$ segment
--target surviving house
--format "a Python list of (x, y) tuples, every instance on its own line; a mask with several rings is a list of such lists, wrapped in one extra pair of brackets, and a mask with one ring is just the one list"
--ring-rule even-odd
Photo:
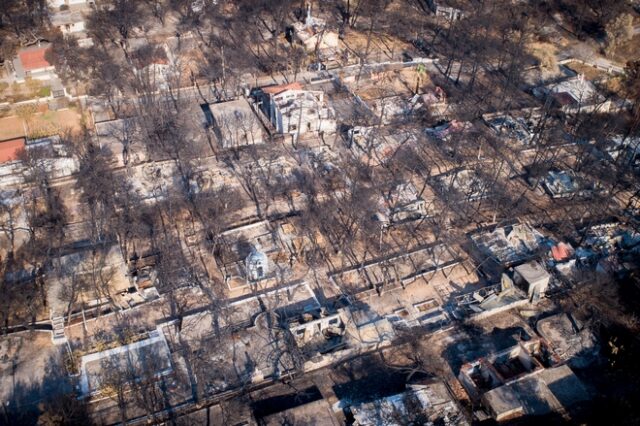
[(16, 82), (21, 83), (25, 82), (27, 78), (31, 78), (41, 80), (50, 80), (55, 77), (55, 67), (49, 63), (45, 56), (50, 47), (50, 43), (39, 43), (39, 44), (19, 50), (17, 55), (14, 59), (11, 64), (13, 71), (13, 75)]
[(290, 84), (264, 87), (255, 93), (261, 109), (271, 122), (278, 133), (292, 135), (294, 140), (306, 133), (336, 133), (336, 123), (334, 110), (325, 103), (324, 91), (305, 90), (300, 83), (295, 82)]
[(551, 276), (539, 262), (533, 261), (528, 262), (514, 267), (513, 270), (512, 278), (515, 284), (523, 290), (531, 301), (539, 299), (545, 295), (546, 291), (550, 284)]
[(444, 2), (432, 0), (431, 2), (433, 6), (432, 7), (436, 16), (443, 18), (449, 21), (461, 20), (464, 16), (463, 10), (457, 7), (453, 7), (449, 2)]
[(0, 141), (0, 163), (6, 163), (11, 162), (17, 160), (20, 153), (22, 151), (25, 149), (25, 140), (26, 139), (22, 138), (9, 139), (11, 140)]
[(611, 101), (607, 100), (601, 95), (593, 84), (585, 79), (583, 75), (579, 75), (550, 85), (536, 88), (533, 92), (537, 97), (544, 98), (551, 97), (560, 107), (564, 111), (568, 113), (589, 112), (597, 111), (602, 112), (609, 112), (611, 105)]

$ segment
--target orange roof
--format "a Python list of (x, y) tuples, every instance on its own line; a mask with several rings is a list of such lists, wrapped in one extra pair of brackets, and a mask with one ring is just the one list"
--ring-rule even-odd
[(0, 141), (0, 163), (12, 161), (17, 159), (19, 152), (23, 150), (25, 146), (25, 138), (18, 138), (4, 141)]
[(552, 247), (552, 255), (555, 261), (561, 261), (567, 259), (571, 256), (573, 251), (571, 246), (562, 242), (557, 245)]
[(262, 91), (267, 94), (276, 95), (283, 92), (287, 90), (302, 90), (303, 87), (301, 83), (297, 82), (287, 84), (270, 86), (262, 88)]
[(49, 47), (43, 47), (36, 49), (23, 51), (18, 54), (24, 70), (29, 71), (31, 70), (49, 67), (51, 66), (49, 62), (45, 59), (45, 53)]

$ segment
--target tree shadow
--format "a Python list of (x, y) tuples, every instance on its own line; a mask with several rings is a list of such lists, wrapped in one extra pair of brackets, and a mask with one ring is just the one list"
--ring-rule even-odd
[(88, 425), (94, 424), (89, 415), (87, 403), (77, 398), (74, 379), (67, 374), (62, 362), (62, 356), (52, 356), (47, 361), (44, 368), (45, 372), (43, 380), (39, 383), (28, 384), (21, 381), (16, 383), (10, 396), (0, 409), (0, 425), (34, 425), (41, 421), (45, 424)]
[(465, 324), (461, 326), (461, 338), (448, 345), (441, 355), (450, 366), (455, 375), (459, 373), (461, 366), (466, 363), (502, 350), (506, 349), (515, 345), (522, 340), (527, 340), (531, 338), (524, 328), (518, 326), (514, 327), (501, 328), (495, 327), (491, 332), (487, 333), (479, 327), (473, 325)]

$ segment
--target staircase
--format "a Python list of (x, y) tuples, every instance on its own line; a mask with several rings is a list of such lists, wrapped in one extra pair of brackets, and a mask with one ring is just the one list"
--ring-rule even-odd
[(51, 313), (52, 335), (52, 340), (55, 345), (64, 344), (67, 342), (67, 338), (65, 334), (65, 330), (64, 317), (62, 316), (53, 316), (53, 312)]

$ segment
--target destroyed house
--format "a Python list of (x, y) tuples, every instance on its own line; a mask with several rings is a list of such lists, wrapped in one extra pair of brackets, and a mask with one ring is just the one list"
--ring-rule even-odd
[(425, 129), (425, 134), (426, 134), (438, 140), (443, 141), (447, 141), (456, 135), (458, 135), (471, 128), (473, 124), (466, 122), (456, 120), (452, 120), (447, 122), (440, 124), (436, 126)]
[(535, 136), (535, 133), (532, 129), (534, 124), (522, 118), (515, 118), (510, 115), (492, 115), (483, 117), (488, 126), (499, 135), (516, 141), (525, 146), (529, 145)]
[(580, 367), (585, 367), (592, 361), (596, 359), (599, 349), (597, 342), (596, 335), (586, 326), (569, 314), (560, 313), (543, 318), (536, 323), (536, 332), (549, 343), (551, 350), (557, 358), (573, 366)]
[(549, 171), (543, 182), (544, 187), (552, 198), (564, 198), (576, 196), (580, 196), (583, 197), (593, 195), (597, 190), (597, 186), (593, 183), (589, 182), (584, 178), (570, 170), (558, 171)]
[(635, 168), (640, 167), (640, 138), (636, 137), (626, 137), (622, 135), (617, 135), (608, 140), (607, 140), (603, 150), (613, 163), (621, 163), (626, 165), (630, 165)]
[(433, 274), (439, 271), (451, 268), (461, 261), (454, 251), (442, 244), (432, 244), (400, 253), (395, 253), (380, 259), (374, 259), (357, 266), (335, 272), (330, 275), (330, 280), (340, 288), (346, 289), (353, 294), (355, 298), (366, 297), (371, 294), (380, 293), (387, 290), (405, 285), (425, 275)]
[(347, 140), (350, 148), (354, 155), (363, 163), (374, 166), (384, 164), (397, 153), (402, 146), (415, 144), (416, 140), (415, 134), (395, 130), (391, 134), (383, 128), (373, 127), (356, 126), (348, 130), (347, 135)]
[(370, 100), (366, 102), (367, 106), (377, 121), (384, 124), (400, 123), (409, 118), (415, 113), (424, 108), (421, 95), (415, 95), (409, 97), (398, 95), (383, 97)]
[(544, 341), (537, 339), (528, 341), (522, 342), (515, 346), (463, 365), (459, 374), (459, 380), (473, 400), (481, 402), (493, 419), (500, 422), (528, 415), (544, 415), (553, 412), (562, 412), (579, 402), (587, 399), (585, 388), (568, 366), (559, 364), (559, 360)]
[(333, 412), (332, 408), (328, 401), (324, 399), (319, 399), (309, 402), (275, 413), (270, 414), (260, 419), (260, 424), (267, 426), (280, 426), (288, 424), (298, 424), (308, 426), (341, 426)]
[(538, 370), (487, 392), (482, 397), (482, 403), (494, 420), (499, 422), (516, 419), (523, 416), (541, 416), (553, 413), (565, 413), (574, 406), (589, 399), (586, 389), (583, 384), (567, 365)]
[(457, 197), (469, 202), (482, 200), (489, 196), (491, 188), (485, 180), (476, 170), (468, 168), (462, 168), (445, 173), (434, 177), (435, 186), (443, 197), (448, 197), (452, 194)]
[(202, 383), (205, 393), (211, 395), (239, 388), (248, 384), (257, 384), (281, 378), (297, 371), (302, 360), (290, 347), (295, 344), (287, 325), (308, 314), (314, 317), (321, 308), (308, 284), (301, 283), (263, 292), (223, 304), (217, 310), (208, 310), (184, 317), (180, 329), (174, 321), (160, 325), (172, 351), (179, 360), (183, 356), (181, 348), (186, 343), (201, 355), (201, 360), (212, 369), (206, 383)]
[(348, 410), (354, 418), (354, 426), (375, 426), (379, 425), (394, 426), (409, 424), (445, 424), (453, 426), (465, 426), (470, 424), (448, 389), (443, 382), (433, 380), (409, 385), (407, 390), (401, 393), (384, 397), (373, 401), (351, 406)]
[(587, 399), (585, 388), (567, 365), (559, 365), (560, 360), (542, 339), (533, 339), (491, 355), (463, 365), (458, 378), (473, 400), (480, 401), (491, 416), (497, 421), (511, 420), (526, 415), (543, 415), (552, 412), (562, 412), (577, 403)]
[(518, 223), (517, 224), (500, 227), (494, 229), (490, 231), (481, 232), (471, 235), (471, 239), (475, 250), (474, 254), (479, 257), (478, 261), (485, 262), (489, 258), (502, 267), (510, 267), (521, 263), (536, 256), (540, 250), (544, 248), (545, 239), (543, 235), (529, 225)]
[(82, 397), (103, 397), (111, 392), (114, 386), (131, 385), (140, 380), (156, 380), (173, 372), (169, 348), (163, 334), (155, 329), (142, 339), (132, 343), (111, 348), (103, 351), (85, 355), (81, 358), (80, 375), (80, 392)]
[(526, 305), (528, 301), (526, 293), (518, 287), (514, 285), (512, 280), (507, 274), (503, 274), (499, 283), (486, 286), (473, 291), (455, 297), (455, 307), (452, 314), (457, 318), (460, 319), (471, 317), (478, 319), (484, 318), (517, 307)]
[(313, 356), (330, 352), (345, 346), (344, 336), (346, 331), (346, 322), (341, 313), (328, 314), (321, 309), (315, 316), (313, 312), (305, 313), (289, 323), (289, 330), (293, 336), (298, 347), (308, 356)]
[(422, 198), (413, 184), (409, 182), (398, 185), (383, 194), (380, 200), (378, 215), (381, 221), (385, 224), (397, 223), (421, 219), (427, 215), (427, 206), (425, 200)]
[(241, 98), (236, 100), (210, 104), (205, 104), (201, 106), (208, 124), (212, 127), (221, 147), (226, 148), (236, 148), (248, 145), (253, 145), (265, 143), (265, 131), (263, 126), (247, 99)]

